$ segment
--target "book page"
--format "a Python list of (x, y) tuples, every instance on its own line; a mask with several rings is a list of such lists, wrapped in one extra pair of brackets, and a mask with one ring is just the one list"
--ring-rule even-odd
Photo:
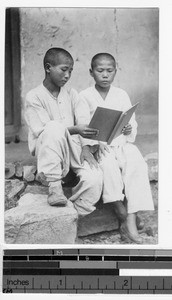
[(122, 114), (112, 133), (108, 140), (108, 144), (110, 144), (114, 138), (118, 137), (121, 133), (122, 130), (125, 125), (127, 125), (136, 109), (139, 103), (136, 103), (135, 105), (130, 108), (130, 109), (123, 113)]
[(97, 108), (90, 122), (89, 127), (94, 129), (98, 129), (99, 130), (99, 134), (96, 136), (92, 137), (93, 140), (97, 140), (107, 142), (112, 133), (113, 130), (115, 125), (116, 125), (122, 113), (122, 111), (119, 111), (105, 108), (101, 107), (97, 107)]

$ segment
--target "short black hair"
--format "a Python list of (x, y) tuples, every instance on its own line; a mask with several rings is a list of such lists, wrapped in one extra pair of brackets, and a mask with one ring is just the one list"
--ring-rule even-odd
[(45, 54), (43, 61), (44, 67), (45, 68), (46, 63), (50, 63), (52, 65), (56, 65), (57, 63), (58, 58), (61, 56), (67, 57), (68, 58), (73, 61), (73, 58), (70, 53), (66, 50), (62, 48), (54, 47), (55, 48), (50, 48)]
[(93, 69), (96, 64), (96, 60), (100, 59), (101, 58), (107, 58), (113, 61), (115, 68), (116, 70), (116, 61), (114, 57), (114, 56), (109, 53), (105, 53), (107, 52), (103, 53), (98, 53), (94, 56), (93, 57), (91, 61), (91, 69)]

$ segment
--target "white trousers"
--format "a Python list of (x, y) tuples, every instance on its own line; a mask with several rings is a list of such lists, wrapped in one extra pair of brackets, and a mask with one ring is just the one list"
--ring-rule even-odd
[(60, 180), (67, 175), (69, 168), (73, 169), (80, 179), (79, 183), (73, 188), (71, 200), (80, 215), (85, 215), (90, 213), (95, 210), (95, 205), (99, 200), (102, 193), (103, 202), (107, 203), (125, 199), (124, 198), (123, 190), (125, 194), (128, 202), (128, 213), (132, 213), (144, 210), (153, 210), (154, 208), (149, 181), (148, 174), (147, 165), (137, 147), (129, 142), (124, 145), (119, 147), (109, 147), (110, 153), (106, 152), (106, 156), (102, 156), (99, 169), (95, 168), (91, 169), (86, 161), (82, 166), (80, 162), (81, 146), (78, 140), (73, 139), (63, 125), (57, 121), (51, 121), (46, 125), (44, 130), (38, 138), (36, 151), (38, 167), (38, 172), (43, 172), (49, 181), (55, 181)]
[(97, 169), (95, 168), (91, 169), (86, 160), (82, 166), (80, 162), (81, 146), (78, 139), (73, 139), (66, 128), (62, 124), (57, 121), (50, 121), (45, 127), (44, 131), (41, 134), (38, 139), (36, 149), (37, 160), (37, 164), (38, 172), (43, 172), (47, 178), (48, 181), (55, 181), (60, 180), (67, 175), (71, 167), (78, 176), (79, 176), (80, 180), (78, 184), (73, 188), (72, 192), (72, 196), (70, 199), (73, 203), (79, 215), (85, 215), (90, 213), (95, 210), (95, 205), (99, 200), (101, 196), (102, 191), (102, 187), (103, 175), (101, 169)]
[(148, 170), (147, 165), (143, 157), (140, 152), (136, 146), (130, 143), (127, 143), (122, 146), (116, 147), (109, 146), (110, 153), (106, 152), (106, 156), (102, 156), (102, 161), (100, 162), (100, 166), (103, 172), (103, 193), (102, 197), (104, 203), (106, 203), (124, 199), (123, 190), (125, 194), (127, 199), (127, 209), (128, 213), (134, 213), (139, 211), (148, 210), (154, 210), (154, 206), (150, 186), (148, 176)]

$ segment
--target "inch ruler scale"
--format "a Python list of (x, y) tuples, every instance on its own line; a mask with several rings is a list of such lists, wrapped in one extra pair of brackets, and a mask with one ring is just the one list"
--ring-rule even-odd
[(66, 294), (75, 293), (91, 294), (95, 293), (114, 294), (172, 294), (172, 250), (162, 250), (108, 249), (88, 249), (83, 249), (27, 249), (22, 250), (18, 249), (4, 250), (3, 261), (3, 293), (62, 293)]

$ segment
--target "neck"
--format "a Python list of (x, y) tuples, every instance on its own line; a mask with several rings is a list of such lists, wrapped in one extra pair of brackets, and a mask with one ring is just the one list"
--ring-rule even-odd
[(53, 86), (55, 85), (51, 82), (46, 78), (45, 78), (43, 82), (44, 87), (46, 87), (51, 94), (55, 97), (57, 97), (60, 91), (60, 87)]
[(110, 86), (106, 87), (101, 87), (96, 84), (95, 87), (97, 90), (98, 91), (104, 93), (108, 92), (110, 88)]
[(110, 87), (111, 86), (106, 87), (102, 87), (95, 85), (96, 90), (97, 90), (102, 97), (104, 99), (105, 99), (109, 91)]

